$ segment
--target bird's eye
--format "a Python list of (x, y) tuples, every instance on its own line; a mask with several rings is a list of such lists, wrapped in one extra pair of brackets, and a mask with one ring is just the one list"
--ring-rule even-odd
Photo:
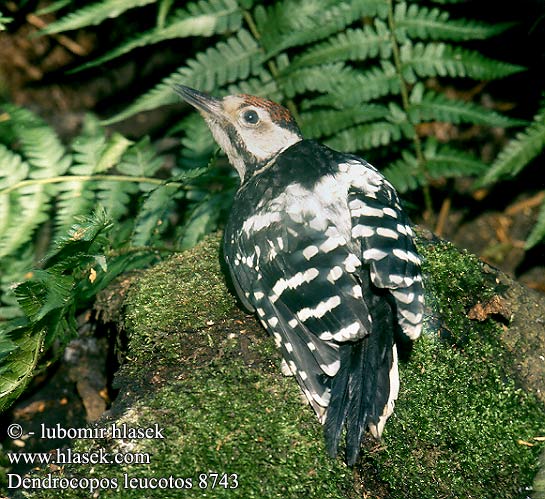
[(248, 110), (243, 113), (242, 117), (245, 123), (253, 125), (257, 124), (259, 121), (259, 117), (258, 113), (254, 110)]

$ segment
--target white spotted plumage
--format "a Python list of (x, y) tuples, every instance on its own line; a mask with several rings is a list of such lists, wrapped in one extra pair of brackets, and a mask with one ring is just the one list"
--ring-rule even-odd
[[(296, 377), (305, 395), (323, 423), (328, 453), (336, 455), (342, 429), (346, 426), (346, 451), (348, 464), (355, 464), (365, 427), (378, 437), (392, 412), (399, 389), (395, 335), (402, 335), (413, 340), (421, 333), (424, 301), (419, 257), (413, 239), (413, 232), (393, 187), (375, 168), (355, 156), (339, 153), (312, 141), (304, 140), (290, 113), (283, 106), (252, 96), (229, 96), (219, 100), (183, 86), (176, 90), (203, 114), (214, 135), (239, 173), (241, 181), (225, 231), (224, 251), (235, 288), (244, 305), (255, 312), (282, 352), (285, 369)], [(249, 122), (244, 122), (249, 111), (253, 113)]]

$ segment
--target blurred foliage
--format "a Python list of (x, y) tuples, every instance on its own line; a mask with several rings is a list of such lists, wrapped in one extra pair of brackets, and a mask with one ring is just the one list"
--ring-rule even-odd
[[(164, 162), (146, 138), (134, 143), (116, 133), (108, 135), (94, 117), (88, 116), (79, 135), (67, 146), (63, 145), (51, 127), (29, 111), (9, 104), (2, 104), (0, 126), (0, 409), (4, 409), (21, 393), (33, 374), (41, 353), (54, 346), (58, 355), (64, 344), (76, 334), (76, 314), (91, 304), (96, 294), (123, 272), (148, 265), (158, 259), (162, 253), (174, 251), (194, 243), (203, 229), (199, 223), (208, 213), (211, 218), (220, 216), (226, 193), (209, 194), (208, 185), (218, 174), (216, 169), (186, 169), (168, 176), (162, 170)], [(181, 203), (188, 214), (185, 219), (175, 218)], [(164, 241), (166, 236), (175, 243), (167, 247)]]

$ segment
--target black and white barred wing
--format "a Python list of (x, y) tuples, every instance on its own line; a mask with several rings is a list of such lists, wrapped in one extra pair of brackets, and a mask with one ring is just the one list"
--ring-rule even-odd
[(331, 217), (312, 206), (312, 197), (301, 188), (295, 186), (286, 194), (291, 199), (286, 210), (259, 212), (246, 221), (239, 233), (226, 242), (226, 254), (233, 278), (267, 330), (272, 334), (290, 370), (294, 374), (314, 409), (323, 421), (330, 401), (332, 383), (341, 366), (343, 344), (363, 338), (371, 332), (371, 318), (366, 302), (362, 298), (362, 288), (355, 273), (359, 261), (350, 251)]
[(348, 196), (348, 205), (352, 221), (352, 239), (361, 243), (361, 257), (364, 263), (370, 266), (370, 277), (374, 285), (380, 288), (388, 288), (395, 299), (398, 322), (402, 333), (410, 339), (414, 340), (421, 334), (424, 300), (420, 266), (421, 262), (414, 244), (414, 234), (407, 216), (402, 209), (394, 188), (374, 167), (355, 158), (340, 165), (341, 172), (348, 177), (350, 185)]

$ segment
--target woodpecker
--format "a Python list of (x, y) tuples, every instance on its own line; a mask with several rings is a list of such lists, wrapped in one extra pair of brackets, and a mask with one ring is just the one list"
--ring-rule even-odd
[(284, 107), (267, 99), (248, 95), (231, 95), (220, 99), (178, 84), (174, 90), (203, 116), (214, 137), (238, 173), (241, 182), (224, 233), (224, 255), (237, 293), (243, 305), (257, 316), (280, 350), (286, 366), (295, 377), (322, 424), (328, 453), (335, 458), (345, 427), (346, 461), (350, 467), (356, 463), (366, 428), (379, 439), (386, 421), (393, 411), (399, 388), (396, 342), (416, 339), (421, 334), (424, 302), (420, 258), (415, 247), (413, 230), (394, 188), (376, 168), (357, 156), (338, 152), (312, 140), (305, 140), (291, 113)]

